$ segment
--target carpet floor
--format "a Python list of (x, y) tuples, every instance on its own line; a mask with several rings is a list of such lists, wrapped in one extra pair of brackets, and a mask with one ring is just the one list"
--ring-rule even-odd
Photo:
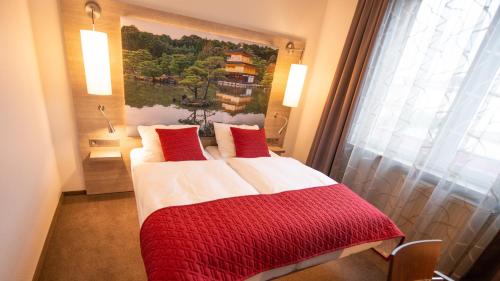
[[(138, 281), (147, 280), (140, 253), (139, 240), (139, 225), (136, 208), (135, 199), (133, 193), (116, 193), (112, 194), (94, 196), (78, 195), (70, 195), (64, 196), (51, 240), (49, 241), (45, 259), (40, 275), (40, 280), (45, 281), (104, 281), (125, 280)], [(330, 280), (368, 281), (386, 280), (387, 272), (387, 262), (373, 251), (369, 250), (348, 257), (310, 268), (275, 279), (281, 281), (313, 280), (315, 281)]]

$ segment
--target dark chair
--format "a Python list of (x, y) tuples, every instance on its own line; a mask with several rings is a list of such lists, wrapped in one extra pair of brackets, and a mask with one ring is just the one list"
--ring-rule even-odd
[(407, 243), (398, 247), (391, 253), (390, 260), (388, 281), (403, 281), (426, 280), (440, 280), (453, 281), (452, 279), (441, 273), (435, 270), (439, 258), (442, 240), (422, 240)]

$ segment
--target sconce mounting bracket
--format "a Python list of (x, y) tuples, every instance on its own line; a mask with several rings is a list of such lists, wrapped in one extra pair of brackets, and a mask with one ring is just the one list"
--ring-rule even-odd
[(97, 2), (93, 1), (87, 1), (85, 5), (85, 12), (88, 17), (92, 18), (93, 21), (99, 18), (101, 14), (101, 8)]

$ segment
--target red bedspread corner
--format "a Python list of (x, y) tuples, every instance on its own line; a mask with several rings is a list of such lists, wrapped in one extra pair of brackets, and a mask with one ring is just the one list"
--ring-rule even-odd
[(191, 205), (170, 207), (159, 210), (150, 215), (142, 225), (141, 234), (141, 250), (149, 281), (172, 280), (241, 280), (271, 269), (291, 264), (333, 251), (360, 244), (405, 236), (394, 223), (380, 211), (341, 184), (318, 187), (267, 195), (257, 195), (229, 198)]

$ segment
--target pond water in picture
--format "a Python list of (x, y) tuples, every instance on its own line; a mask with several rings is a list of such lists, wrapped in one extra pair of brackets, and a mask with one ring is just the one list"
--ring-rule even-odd
[(137, 135), (137, 125), (169, 124), (193, 124), (200, 125), (200, 136), (214, 136), (213, 122), (237, 124), (255, 124), (263, 128), (269, 97), (269, 90), (261, 87), (240, 87), (236, 88), (223, 82), (215, 82), (208, 87), (200, 87), (195, 93), (186, 87), (174, 83), (170, 84), (163, 82), (144, 81), (132, 78), (125, 78), (125, 91), (127, 126), (128, 135), (132, 136)]

